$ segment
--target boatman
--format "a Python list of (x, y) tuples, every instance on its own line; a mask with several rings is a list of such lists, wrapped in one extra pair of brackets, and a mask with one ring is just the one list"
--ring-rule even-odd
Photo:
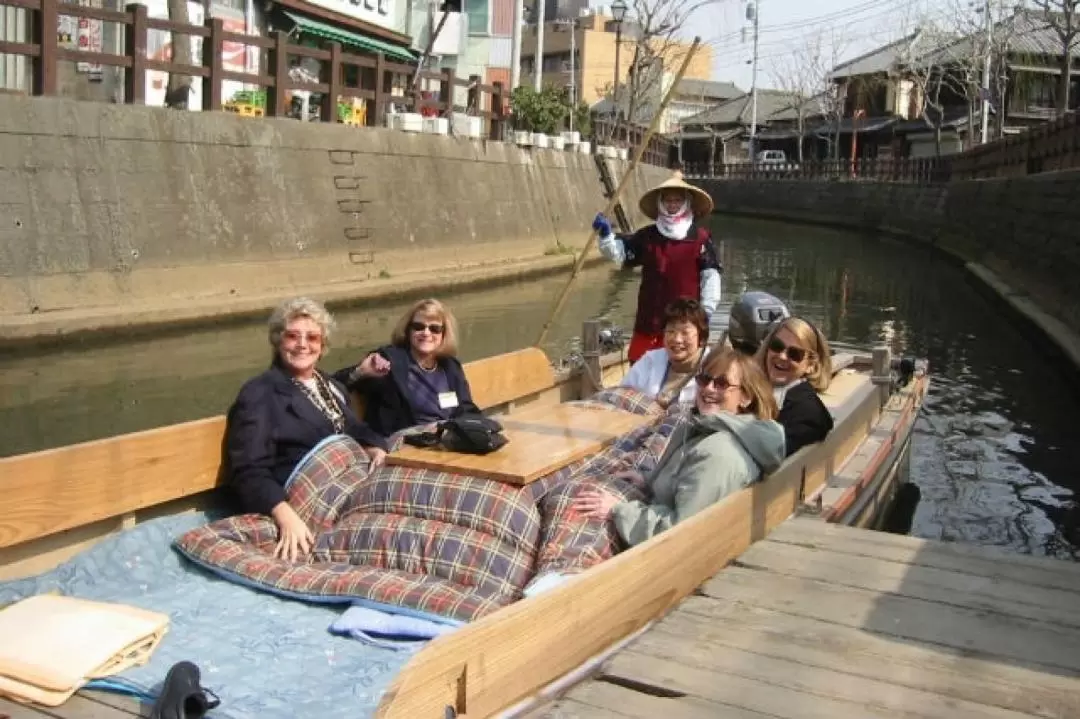
[(655, 221), (625, 238), (619, 238), (612, 231), (611, 223), (602, 213), (597, 215), (592, 226), (599, 236), (598, 246), (601, 254), (622, 267), (642, 267), (642, 273), (634, 329), (628, 352), (628, 360), (633, 364), (646, 352), (663, 346), (666, 306), (679, 298), (696, 299), (710, 318), (718, 306), (721, 294), (721, 261), (710, 232), (705, 225), (713, 209), (713, 202), (706, 192), (685, 182), (681, 172), (675, 172), (670, 179), (646, 192), (639, 201), (640, 212)]

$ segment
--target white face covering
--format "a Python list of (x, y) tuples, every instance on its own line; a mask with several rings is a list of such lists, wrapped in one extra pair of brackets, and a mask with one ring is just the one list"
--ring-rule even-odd
[(685, 240), (693, 220), (689, 194), (684, 192), (683, 202), (679, 210), (674, 213), (669, 213), (666, 209), (662, 193), (657, 195), (658, 212), (656, 224), (658, 230), (664, 237), (675, 240)]

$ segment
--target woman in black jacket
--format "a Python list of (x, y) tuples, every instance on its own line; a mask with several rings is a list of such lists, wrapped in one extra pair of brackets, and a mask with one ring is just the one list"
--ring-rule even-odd
[(274, 553), (291, 561), (310, 552), (314, 538), (305, 523), (288, 503), (285, 485), (296, 466), (323, 439), (336, 434), (348, 435), (363, 447), (373, 468), (383, 463), (387, 448), (386, 440), (357, 419), (348, 402), (345, 389), (315, 367), (326, 350), (334, 324), (332, 317), (321, 304), (306, 298), (288, 300), (275, 310), (269, 322), (269, 337), (273, 352), (272, 367), (244, 384), (228, 415), (226, 434), (228, 483), (238, 498), (242, 512), (270, 515), (279, 528), (279, 540)]
[(830, 350), (824, 336), (814, 325), (800, 318), (790, 317), (780, 322), (767, 337), (758, 351), (758, 357), (774, 388), (774, 395), (780, 410), (777, 420), (785, 429), (786, 455), (790, 456), (803, 447), (823, 440), (833, 427), (833, 417), (817, 394), (828, 389), (832, 375)]
[(457, 359), (457, 333), (456, 322), (451, 312), (437, 299), (425, 299), (416, 303), (400, 319), (391, 336), (391, 343), (369, 354), (357, 365), (344, 368), (335, 373), (334, 377), (364, 398), (364, 420), (376, 431), (385, 436), (409, 427), (441, 421), (465, 413), (480, 413), (472, 399), (470, 389), (461, 364)]

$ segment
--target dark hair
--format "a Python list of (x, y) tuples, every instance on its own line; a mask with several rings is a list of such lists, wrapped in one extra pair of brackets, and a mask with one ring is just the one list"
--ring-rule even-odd
[(664, 327), (679, 322), (688, 322), (697, 328), (699, 336), (699, 346), (703, 347), (707, 345), (709, 333), (708, 317), (698, 301), (688, 298), (681, 298), (669, 303), (665, 309), (665, 316)]

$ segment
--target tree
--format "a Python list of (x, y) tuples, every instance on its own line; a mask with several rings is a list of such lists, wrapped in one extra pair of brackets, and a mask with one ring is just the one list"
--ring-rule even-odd
[(1070, 110), (1071, 73), (1073, 64), (1073, 54), (1080, 46), (1080, 0), (1030, 0), (1031, 4), (1038, 12), (1049, 28), (1053, 30), (1060, 42), (1061, 58), (1061, 73), (1056, 100), (1057, 109), (1060, 114)]
[(843, 115), (843, 98), (837, 97), (838, 87), (829, 81), (828, 74), (838, 63), (843, 51), (839, 36), (832, 32), (827, 38), (823, 31), (806, 39), (805, 44), (796, 48), (789, 54), (780, 58), (771, 72), (774, 83), (784, 96), (795, 120), (799, 140), (798, 147), (798, 162), (803, 163), (807, 118), (817, 116), (826, 116), (831, 122), (835, 117), (837, 124)]
[(539, 93), (530, 85), (521, 85), (511, 92), (511, 105), (516, 129), (545, 134), (553, 134), (567, 126), (571, 112), (574, 112), (575, 127), (584, 134), (588, 132), (588, 107), (582, 103), (575, 109), (571, 108), (567, 88), (547, 85)]
[[(619, 84), (618, 107), (613, 107), (614, 119), (640, 125), (648, 124), (659, 109), (666, 87), (665, 78), (675, 73), (689, 52), (690, 43), (680, 37), (690, 17), (694, 12), (716, 0), (630, 0), (621, 33), (620, 66), (627, 68), (625, 82)], [(614, 97), (614, 85), (610, 81), (597, 89), (602, 96)], [(608, 132), (614, 132), (615, 122)]]
[[(166, 106), (178, 109), (188, 109), (188, 97), (191, 88), (190, 77), (171, 71), (168, 75), (168, 81), (166, 93)], [(186, 34), (171, 32), (171, 59), (173, 63), (192, 64), (192, 53), (191, 36)], [(168, 0), (167, 4), (169, 19), (173, 22), (189, 25), (190, 19), (188, 8), (188, 0)]]

